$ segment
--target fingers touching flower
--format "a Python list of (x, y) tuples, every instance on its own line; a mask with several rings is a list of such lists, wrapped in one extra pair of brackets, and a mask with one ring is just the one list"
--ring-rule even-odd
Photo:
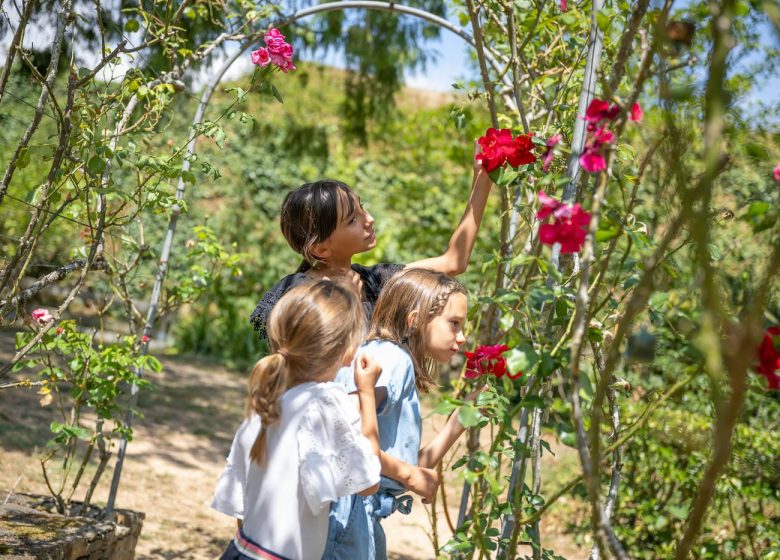
[(488, 173), (503, 166), (507, 163), (513, 167), (532, 163), (536, 161), (536, 157), (532, 151), (534, 146), (530, 134), (520, 135), (513, 137), (510, 129), (501, 129), (489, 128), (483, 137), (479, 138), (478, 142), (481, 147), (481, 152), (476, 155), (476, 159), (482, 162), (485, 169)]
[(507, 373), (506, 360), (501, 354), (509, 350), (509, 346), (501, 344), (502, 345), (486, 345), (478, 346), (474, 352), (465, 352), (467, 361), (465, 377), (469, 379), (477, 378), (482, 375), (492, 375), (497, 378), (501, 378)]

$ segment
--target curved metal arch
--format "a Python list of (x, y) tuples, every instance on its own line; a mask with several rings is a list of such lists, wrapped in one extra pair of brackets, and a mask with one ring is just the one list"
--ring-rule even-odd
[[(316, 14), (349, 9), (367, 9), (409, 15), (429, 22), (453, 33), (475, 49), (474, 40), (472, 36), (445, 19), (423, 10), (393, 3), (373, 0), (345, 0), (323, 4), (300, 10), (276, 22), (275, 27), (283, 27), (303, 18)], [(180, 209), (177, 203), (171, 210), (169, 223), (160, 253), (159, 263), (143, 333), (147, 336), (151, 334), (153, 324), (156, 318), (158, 303), (167, 270)], [(192, 123), (193, 127), (201, 123), (212, 95), (224, 75), (235, 62), (258, 39), (259, 33), (250, 36), (242, 42), (236, 52), (227, 59), (206, 85), (201, 95)], [(108, 514), (113, 511), (124, 462), (127, 440), (123, 435), (119, 445), (113, 477), (106, 508)], [(182, 166), (182, 173), (178, 180), (175, 198), (177, 202), (184, 199), (186, 185), (182, 177), (190, 169), (192, 159), (196, 152), (196, 139), (194, 135), (188, 142)], [(501, 81), (511, 92), (513, 85), (494, 56), (485, 51), (486, 60), (501, 77)], [(131, 388), (130, 408), (136, 407), (138, 388), (134, 384)], [(515, 110), (514, 100), (510, 96), (502, 94), (507, 105)], [(146, 353), (149, 343), (142, 343), (142, 352)], [(139, 367), (138, 376), (142, 375), (143, 369)], [(129, 417), (126, 421), (129, 427), (131, 421)]]

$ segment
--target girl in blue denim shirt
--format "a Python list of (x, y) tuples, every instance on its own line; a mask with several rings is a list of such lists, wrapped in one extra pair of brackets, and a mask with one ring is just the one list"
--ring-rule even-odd
[[(449, 362), (465, 341), (462, 329), (466, 319), (467, 307), (466, 293), (461, 284), (443, 273), (424, 269), (405, 269), (388, 281), (375, 306), (368, 341), (359, 352), (368, 351), (382, 368), (382, 374), (376, 384), (376, 396), (380, 446), (384, 465), (387, 455), (406, 465), (433, 468), (465, 430), (454, 414), (431, 443), (420, 449), (422, 422), (418, 392), (426, 392), (436, 385), (437, 364)], [(379, 521), (397, 510), (408, 513), (412, 496), (399, 496), (407, 491), (403, 483), (387, 476), (384, 469), (379, 491), (370, 497), (352, 496), (340, 499), (332, 509), (324, 559), (354, 560), (358, 559), (381, 560), (386, 558), (386, 537)], [(352, 395), (356, 391), (354, 380), (340, 371), (335, 382), (342, 383)]]

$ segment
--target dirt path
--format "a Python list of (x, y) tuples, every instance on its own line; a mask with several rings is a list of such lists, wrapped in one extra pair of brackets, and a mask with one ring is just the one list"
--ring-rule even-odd
[[(164, 373), (151, 377), (157, 389), (143, 394), (139, 407), (145, 417), (135, 420), (135, 439), (129, 444), (117, 506), (146, 512), (146, 519), (137, 550), (138, 560), (167, 559), (199, 560), (217, 558), (232, 535), (235, 525), (232, 520), (208, 507), (235, 429), (241, 420), (245, 385), (244, 375), (210, 364), (199, 364), (196, 360), (164, 359)], [(0, 391), (0, 490), (47, 494), (38, 458), (49, 436), (48, 425), (57, 415), (52, 407), (41, 408), (33, 389)], [(390, 547), (390, 558), (398, 560), (435, 558), (429, 508), (416, 500), (411, 515), (394, 514), (384, 522)], [(544, 544), (570, 560), (585, 558), (588, 554), (555, 526), (542, 527)], [(461, 483), (455, 472), (444, 472), (452, 518), (456, 517)], [(439, 507), (437, 528), (439, 544), (445, 544), (451, 534)], [(105, 503), (113, 471), (107, 470), (97, 494), (97, 504)], [(12, 349), (12, 339), (4, 333), (0, 338), (0, 362), (7, 360)], [(430, 438), (442, 421), (440, 417), (425, 419), (423, 439)], [(559, 453), (557, 461), (568, 461), (571, 455)], [(555, 467), (548, 458), (545, 468)]]

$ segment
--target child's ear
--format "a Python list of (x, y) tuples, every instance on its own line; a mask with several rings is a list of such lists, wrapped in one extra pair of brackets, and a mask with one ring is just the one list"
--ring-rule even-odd
[(419, 315), (419, 310), (411, 310), (407, 316), (407, 325), (408, 329), (412, 331), (416, 329), (418, 325)]
[(330, 245), (326, 242), (320, 242), (313, 245), (311, 249), (311, 253), (318, 259), (323, 260), (327, 259), (331, 254), (331, 250)]

